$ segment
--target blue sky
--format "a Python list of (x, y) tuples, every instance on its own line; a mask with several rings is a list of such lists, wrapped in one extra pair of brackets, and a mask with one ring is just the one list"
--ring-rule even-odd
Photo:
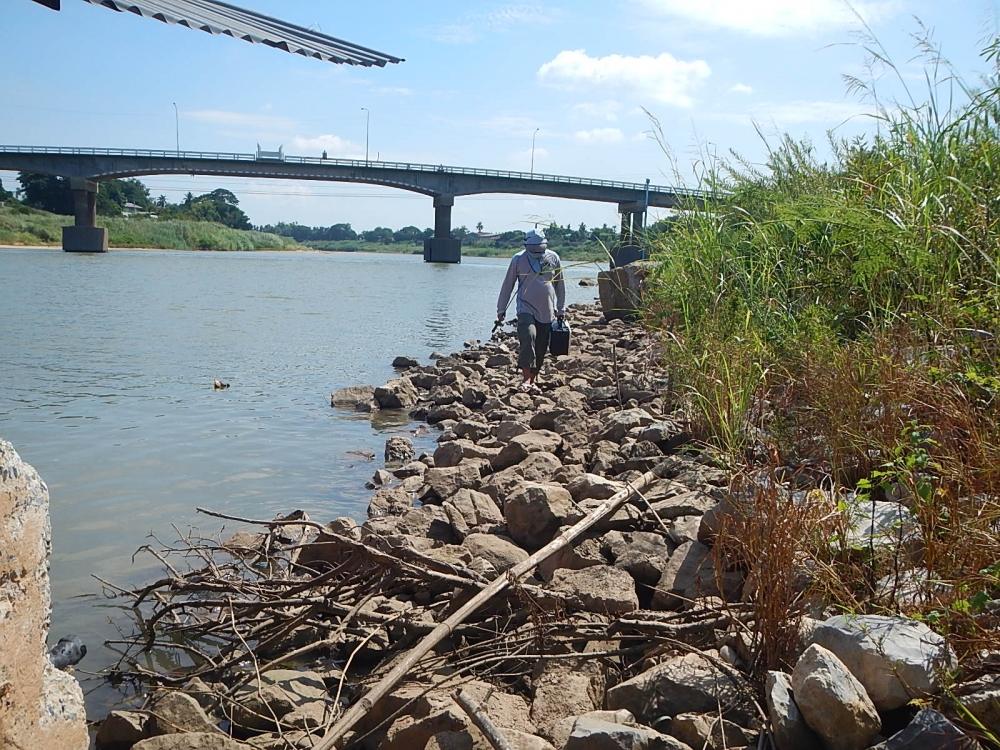
[[(369, 146), (372, 158), (506, 169), (529, 170), (534, 134), (534, 169), (543, 172), (671, 184), (679, 177), (690, 182), (707, 155), (737, 151), (752, 161), (762, 160), (768, 139), (783, 131), (812, 139), (823, 152), (828, 129), (845, 138), (872, 129), (871, 104), (846, 91), (843, 75), (872, 79), (859, 38), (861, 15), (899, 66), (902, 81), (920, 95), (924, 87), (912, 37), (924, 23), (955, 68), (972, 81), (984, 67), (976, 53), (1000, 25), (1000, 0), (856, 0), (852, 9), (840, 0), (583, 0), (528, 3), (378, 0), (363, 3), (322, 0), (234, 0), (242, 5), (407, 59), (398, 65), (369, 69), (338, 66), (66, 0), (59, 14), (27, 0), (2, 0), (0, 11), (0, 144), (174, 148), (174, 102), (178, 103), (181, 149), (252, 152), (256, 145), (307, 155), (356, 156), (365, 154), (365, 106), (371, 112)], [(325, 225), (349, 220), (356, 228), (433, 224), (429, 198), (399, 191), (348, 184), (164, 176), (145, 178), (153, 193), (175, 200), (222, 185), (234, 191), (255, 224), (289, 220)], [(496, 230), (526, 227), (537, 221), (616, 223), (614, 205), (509, 196), (469, 196), (456, 200), (453, 223)], [(886, 102), (902, 94), (901, 81), (882, 72), (876, 83)], [(672, 158), (652, 139), (653, 117), (659, 122)], [(0, 174), (6, 187), (12, 187), (11, 174)]]

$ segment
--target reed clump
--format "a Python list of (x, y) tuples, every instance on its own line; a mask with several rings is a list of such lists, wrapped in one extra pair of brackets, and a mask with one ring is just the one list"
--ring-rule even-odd
[[(927, 43), (927, 98), (879, 110), (874, 136), (832, 144), (832, 158), (822, 163), (810, 145), (785, 136), (772, 145), (765, 165), (758, 167), (736, 157), (717, 166), (705, 180), (718, 198), (681, 213), (670, 232), (652, 242), (656, 264), (647, 301), (647, 318), (663, 329), (674, 394), (684, 405), (696, 435), (724, 455), (739, 476), (757, 478), (747, 502), (757, 512), (732, 527), (718, 548), (734, 563), (760, 568), (758, 621), (769, 629), (760, 652), (765, 669), (782, 663), (789, 637), (783, 618), (805, 613), (816, 600), (851, 611), (896, 612), (923, 619), (948, 637), (970, 670), (982, 648), (1000, 648), (1000, 293), (1000, 37), (985, 46), (983, 59), (991, 71), (975, 88), (963, 84)], [(915, 522), (919, 548), (912, 550), (901, 528), (896, 544), (852, 550), (843, 532), (852, 512), (893, 501)], [(813, 515), (792, 496), (776, 494), (779, 482), (794, 490), (822, 489), (834, 514)], [(809, 573), (805, 588), (791, 577), (803, 564)], [(888, 58), (872, 39), (870, 49), (893, 71)]]

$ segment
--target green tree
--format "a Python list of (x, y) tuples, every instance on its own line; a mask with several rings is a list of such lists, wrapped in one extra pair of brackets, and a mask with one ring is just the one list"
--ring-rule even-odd
[(478, 221), (476, 225), (477, 233), (481, 234), (483, 233), (484, 225), (482, 221)]
[(393, 242), (416, 242), (422, 239), (421, 230), (415, 226), (410, 225), (402, 228), (393, 233)]
[(24, 203), (29, 206), (54, 213), (70, 215), (74, 213), (72, 194), (69, 187), (68, 181), (60, 177), (27, 172), (19, 172), (18, 180), (24, 195)]
[(4, 189), (2, 182), (0, 179), (0, 201), (5, 201), (10, 200), (14, 198), (13, 194)]
[(377, 227), (373, 229), (363, 232), (361, 236), (365, 241), (372, 242), (377, 242), (385, 244), (389, 244), (393, 242), (393, 232), (391, 229), (384, 227)]

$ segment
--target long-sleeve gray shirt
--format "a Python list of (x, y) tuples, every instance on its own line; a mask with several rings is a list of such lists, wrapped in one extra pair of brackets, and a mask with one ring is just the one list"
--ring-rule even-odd
[(547, 250), (542, 253), (531, 253), (527, 249), (513, 255), (501, 288), (497, 303), (498, 318), (505, 317), (507, 307), (516, 282), (517, 284), (517, 298), (516, 312), (530, 314), (540, 323), (552, 323), (553, 317), (565, 315), (565, 285), (559, 257), (554, 251)]

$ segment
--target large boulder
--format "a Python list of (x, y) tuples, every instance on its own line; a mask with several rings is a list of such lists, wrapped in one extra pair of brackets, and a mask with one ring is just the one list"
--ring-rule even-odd
[(631, 724), (621, 724), (609, 722), (598, 718), (580, 717), (574, 721), (571, 731), (563, 750), (691, 750), (690, 746), (676, 739), (658, 732), (648, 727)]
[(681, 545), (673, 552), (664, 568), (653, 597), (653, 608), (680, 608), (684, 603), (702, 596), (721, 596), (730, 600), (737, 596), (742, 586), (742, 576), (732, 571), (724, 571), (717, 575), (711, 550), (700, 542), (690, 541)]
[(600, 708), (605, 690), (606, 675), (599, 660), (583, 658), (577, 660), (541, 660), (536, 666), (532, 675), (532, 699), (530, 717), (541, 735), (562, 747), (566, 736), (560, 737), (556, 731), (557, 724), (566, 717), (585, 713)]
[(641, 721), (652, 722), (664, 715), (672, 716), (683, 712), (714, 712), (742, 724), (751, 720), (754, 715), (736, 676), (729, 674), (714, 662), (697, 653), (670, 657), (642, 673), (607, 690), (605, 704), (608, 709), (627, 709)]
[(50, 614), (49, 556), (51, 540), (48, 489), (36, 471), (21, 459), (10, 443), (0, 440), (0, 567), (0, 627), (3, 637), (0, 654), (0, 747), (82, 750), (89, 745), (83, 696), (80, 685), (73, 676), (53, 666), (46, 647)]
[(311, 703), (325, 704), (328, 698), (326, 687), (320, 675), (314, 672), (285, 669), (274, 669), (263, 673), (236, 693), (232, 716), (233, 723), (250, 730), (266, 730), (275, 728), (275, 719), (279, 720), (288, 714)]
[(463, 540), (462, 545), (469, 550), (473, 557), (482, 559), (489, 563), (498, 573), (503, 572), (523, 561), (528, 559), (528, 553), (506, 538), (494, 534), (476, 533), (471, 533)]
[(462, 488), (446, 499), (442, 506), (457, 537), (463, 539), (469, 534), (471, 529), (483, 526), (492, 526), (504, 523), (504, 517), (491, 497), (483, 493), (466, 488)]
[(112, 710), (100, 724), (95, 739), (98, 750), (126, 750), (150, 735), (149, 718), (146, 714), (134, 711)]
[(595, 499), (602, 500), (610, 498), (627, 487), (624, 483), (593, 474), (585, 473), (576, 477), (569, 483), (568, 488), (574, 500), (578, 502), (587, 499)]
[(338, 389), (331, 394), (331, 406), (362, 412), (372, 412), (375, 387), (368, 385), (361, 386), (350, 386)]
[(752, 742), (751, 734), (739, 725), (710, 713), (685, 713), (674, 716), (670, 724), (670, 734), (675, 738), (694, 748), (704, 748), (704, 750), (726, 750), (730, 748), (750, 746)]
[(839, 615), (824, 621), (813, 632), (812, 641), (835, 654), (863, 686), (878, 710), (885, 711), (901, 707), (913, 699), (937, 694), (941, 690), (941, 674), (956, 667), (957, 661), (946, 641), (923, 624), (906, 618), (875, 615)]
[(563, 568), (553, 572), (550, 588), (564, 595), (569, 605), (586, 611), (610, 615), (624, 614), (638, 609), (638, 600), (633, 580), (625, 571), (606, 565), (597, 565), (575, 570)]
[(162, 691), (155, 696), (151, 711), (150, 734), (196, 733), (201, 732), (208, 733), (217, 731), (215, 726), (196, 699), (182, 692), (174, 691)]
[(440, 468), (436, 467), (428, 469), (424, 475), (424, 481), (426, 488), (423, 499), (432, 502), (440, 502), (456, 493), (461, 488), (477, 488), (481, 481), (481, 473), (480, 464), (476, 461), (465, 461), (455, 466)]
[(540, 452), (549, 453), (557, 453), (562, 446), (563, 441), (561, 436), (548, 430), (530, 430), (511, 439), (492, 460), (492, 467), (498, 471), (520, 463), (531, 454)]
[(776, 671), (768, 671), (765, 682), (765, 696), (772, 729), (772, 737), (777, 750), (796, 750), (821, 746), (818, 738), (806, 723), (794, 699), (789, 675)]
[(799, 658), (792, 673), (791, 682), (795, 701), (809, 727), (819, 735), (828, 750), (861, 750), (870, 746), (878, 736), (881, 729), (881, 721), (875, 706), (861, 684), (832, 652), (817, 644), (812, 644)]
[(918, 712), (907, 726), (884, 741), (872, 747), (871, 750), (981, 750), (981, 745), (963, 732), (941, 713), (931, 708), (924, 708)]
[(618, 412), (612, 413), (604, 420), (595, 437), (596, 441), (608, 441), (618, 444), (634, 428), (646, 426), (654, 422), (653, 417), (642, 408), (633, 408)]
[(567, 519), (575, 518), (577, 513), (575, 509), (569, 492), (560, 485), (531, 482), (524, 482), (508, 497), (504, 505), (504, 515), (510, 535), (518, 544), (529, 550), (536, 550), (551, 541), (555, 533)]
[(374, 398), (381, 409), (401, 409), (413, 407), (418, 402), (418, 393), (410, 380), (405, 377), (391, 380), (384, 385), (374, 389)]
[(384, 450), (384, 459), (387, 464), (394, 464), (403, 465), (410, 461), (414, 458), (414, 447), (411, 439), (404, 436), (391, 436), (386, 439)]

